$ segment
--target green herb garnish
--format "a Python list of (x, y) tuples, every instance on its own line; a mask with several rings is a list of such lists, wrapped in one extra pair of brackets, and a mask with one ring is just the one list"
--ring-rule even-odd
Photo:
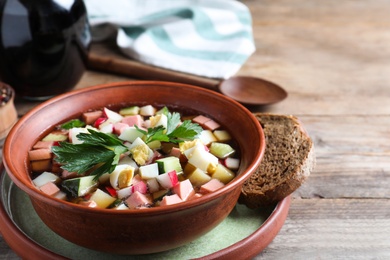
[(86, 124), (82, 121), (78, 119), (73, 119), (61, 125), (61, 128), (66, 129), (70, 129), (76, 127), (84, 127)]
[(88, 171), (92, 169), (91, 175), (96, 175), (96, 179), (105, 173), (111, 173), (115, 168), (119, 161), (120, 155), (128, 151), (127, 147), (115, 135), (102, 133), (88, 128), (89, 133), (80, 133), (76, 137), (84, 142), (80, 144), (73, 144), (66, 142), (61, 142), (59, 146), (53, 146), (52, 150), (56, 157), (56, 161), (63, 164), (62, 168), (71, 172), (76, 172), (80, 174)]
[(174, 143), (178, 143), (182, 142), (186, 140), (192, 140), (196, 138), (200, 133), (203, 130), (202, 127), (195, 123), (193, 123), (189, 120), (183, 121), (179, 126), (180, 120), (180, 114), (176, 112), (172, 113), (168, 113), (167, 116), (168, 119), (167, 124), (167, 130), (163, 126), (159, 126), (152, 128), (148, 128), (147, 131), (141, 129), (136, 126), (137, 130), (144, 134), (146, 138), (145, 137), (145, 142), (148, 143), (154, 141), (169, 142)]
[[(61, 142), (59, 146), (53, 146), (52, 150), (56, 157), (56, 161), (63, 165), (60, 167), (71, 172), (76, 172), (79, 174), (91, 171), (90, 175), (96, 175), (96, 179), (105, 173), (111, 173), (115, 168), (119, 161), (121, 154), (128, 152), (128, 148), (123, 143), (116, 135), (104, 133), (88, 128), (88, 133), (79, 133), (76, 137), (84, 143), (78, 144), (72, 144), (68, 142)], [(159, 141), (177, 143), (187, 140), (194, 140), (200, 133), (203, 129), (197, 124), (193, 123), (189, 120), (185, 120), (180, 125), (180, 114), (175, 112), (167, 114), (168, 122), (166, 130), (163, 126), (158, 126), (153, 128), (149, 128), (145, 131), (137, 127), (137, 130), (145, 135), (144, 139), (146, 143), (157, 140)]]

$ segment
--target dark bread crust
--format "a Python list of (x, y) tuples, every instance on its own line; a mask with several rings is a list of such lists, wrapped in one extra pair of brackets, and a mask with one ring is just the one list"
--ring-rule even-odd
[(256, 208), (269, 205), (278, 202), (299, 188), (304, 181), (308, 178), (315, 165), (315, 159), (314, 144), (300, 121), (296, 117), (289, 115), (282, 115), (262, 113), (256, 113), (254, 114), (262, 126), (264, 131), (266, 142), (265, 154), (259, 167), (243, 185), (241, 194), (238, 202), (246, 205), (250, 208)]

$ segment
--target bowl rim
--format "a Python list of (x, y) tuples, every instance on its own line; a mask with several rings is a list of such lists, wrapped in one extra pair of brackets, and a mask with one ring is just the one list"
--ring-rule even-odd
[[(9, 133), (5, 141), (3, 149), (3, 163), (10, 177), (15, 184), (24, 191), (32, 198), (41, 200), (51, 205), (61, 205), (61, 207), (66, 208), (75, 212), (107, 214), (117, 215), (119, 214), (136, 216), (141, 215), (158, 215), (162, 213), (174, 212), (189, 208), (212, 201), (212, 198), (217, 198), (228, 192), (232, 186), (241, 186), (248, 177), (249, 179), (249, 174), (243, 174), (249, 171), (254, 172), (264, 156), (265, 146), (265, 138), (263, 130), (259, 122), (256, 118), (248, 109), (238, 102), (217, 92), (196, 86), (174, 82), (162, 81), (123, 81), (111, 83), (101, 84), (74, 90), (61, 94), (41, 103), (29, 111), (18, 120)], [(20, 127), (33, 115), (39, 111), (56, 103), (57, 102), (74, 96), (112, 87), (116, 87), (132, 85), (146, 85), (144, 84), (162, 85), (167, 85), (180, 88), (189, 88), (194, 91), (203, 92), (209, 95), (213, 95), (230, 102), (239, 109), (251, 120), (260, 136), (260, 149), (255, 152), (254, 160), (248, 166), (240, 175), (235, 177), (231, 182), (216, 191), (196, 199), (162, 207), (153, 207), (146, 210), (133, 209), (125, 210), (110, 210), (98, 208), (91, 208), (55, 198), (43, 193), (36, 188), (28, 178), (21, 178), (17, 175), (12, 174), (16, 171), (11, 159), (11, 142)], [(53, 127), (53, 124), (45, 128), (41, 133)]]

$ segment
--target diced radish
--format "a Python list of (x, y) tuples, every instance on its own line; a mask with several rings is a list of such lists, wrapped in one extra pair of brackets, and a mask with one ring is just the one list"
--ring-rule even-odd
[(205, 194), (212, 192), (221, 188), (225, 185), (220, 181), (216, 179), (211, 179), (210, 181), (204, 184), (200, 187), (200, 193)]
[(144, 121), (141, 115), (130, 115), (132, 116), (127, 116), (122, 119), (121, 122), (122, 123), (127, 124), (129, 126), (133, 126), (135, 125), (139, 127), (142, 127)]
[(139, 182), (142, 181), (143, 181), (143, 180), (139, 174), (135, 175), (132, 181), (133, 186), (134, 185)]
[(117, 197), (117, 193), (116, 189), (115, 189), (110, 186), (105, 186), (106, 191), (113, 197)]
[(164, 206), (171, 205), (183, 202), (180, 197), (176, 194), (172, 194), (174, 195), (168, 195), (163, 197), (162, 201), (160, 202), (160, 206)]
[(53, 196), (61, 190), (57, 187), (57, 185), (52, 182), (47, 182), (47, 183), (41, 186), (40, 185), (40, 190), (46, 194), (50, 196)]
[(135, 193), (131, 194), (129, 198), (126, 199), (126, 203), (127, 205), (130, 209), (134, 209), (142, 206), (146, 206), (151, 204), (151, 198), (137, 191)]
[(99, 118), (95, 121), (93, 125), (95, 128), (99, 128), (101, 124), (103, 124), (106, 120), (107, 122), (107, 118), (105, 117), (101, 117)]
[(123, 116), (118, 113), (111, 110), (105, 107), (103, 110), (104, 115), (109, 119), (113, 120), (111, 121), (114, 122), (120, 122), (123, 118)]
[(155, 178), (157, 177), (159, 173), (158, 169), (158, 165), (157, 163), (154, 163), (145, 165), (139, 167), (139, 173), (143, 180), (144, 179), (150, 179)]
[(160, 188), (159, 184), (156, 178), (152, 178), (154, 179), (148, 179), (147, 182), (148, 189), (149, 193), (152, 193), (157, 192)]
[(184, 180), (176, 184), (173, 188), (173, 192), (178, 195), (184, 201), (188, 199), (191, 196), (195, 194), (195, 191), (189, 179)]
[(156, 112), (156, 108), (155, 108), (151, 105), (148, 105), (140, 107), (140, 109), (139, 114), (143, 116), (153, 116)]
[(162, 187), (166, 189), (169, 189), (176, 185), (178, 182), (178, 177), (176, 171), (169, 171), (171, 172), (164, 173), (157, 176), (157, 180)]
[(119, 190), (117, 190), (117, 195), (119, 199), (123, 199), (129, 197), (132, 193), (132, 188), (134, 187), (130, 186)]
[(40, 149), (31, 150), (27, 153), (29, 154), (29, 159), (32, 161), (41, 160), (50, 159), (52, 157), (52, 153), (50, 149), (44, 148)]
[(237, 170), (239, 167), (240, 163), (240, 159), (231, 157), (228, 157), (223, 160), (223, 164), (228, 168), (232, 170)]
[(96, 111), (86, 112), (82, 114), (82, 118), (84, 122), (88, 125), (92, 125), (98, 118), (102, 117), (103, 113), (103, 111), (99, 110)]
[(132, 193), (134, 193), (138, 191), (139, 192), (143, 194), (146, 194), (148, 190), (146, 183), (143, 181), (139, 181), (141, 182), (138, 182), (132, 186)]

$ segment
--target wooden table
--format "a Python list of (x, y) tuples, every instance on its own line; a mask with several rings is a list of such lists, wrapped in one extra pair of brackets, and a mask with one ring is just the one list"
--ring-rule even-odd
[[(317, 166), (306, 183), (294, 193), (289, 215), (282, 229), (275, 239), (256, 259), (390, 259), (390, 0), (332, 0), (324, 1), (294, 0), (245, 0), (253, 15), (254, 32), (257, 50), (240, 71), (240, 75), (251, 75), (265, 78), (281, 85), (288, 91), (289, 97), (282, 102), (268, 107), (258, 108), (253, 110), (296, 115), (301, 119), (315, 143), (317, 156)], [(130, 78), (91, 71), (87, 71), (76, 88), (116, 81), (129, 80)], [(0, 259), (19, 259), (4, 242), (0, 239)], [(18, 114), (23, 114), (37, 104), (17, 101)]]

